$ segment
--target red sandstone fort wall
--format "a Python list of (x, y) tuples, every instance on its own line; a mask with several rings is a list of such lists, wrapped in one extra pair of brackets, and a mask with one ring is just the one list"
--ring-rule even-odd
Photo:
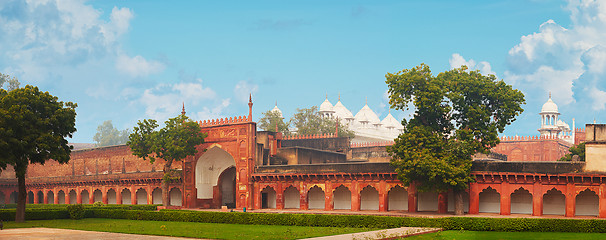
[[(123, 145), (113, 146), (73, 151), (72, 150), (71, 158), (68, 164), (61, 164), (53, 160), (47, 161), (44, 165), (36, 164), (32, 164), (28, 166), (27, 175), (28, 178), (55, 177), (93, 175), (140, 172), (163, 171), (164, 160), (158, 159), (152, 164), (147, 160), (134, 156), (127, 145)], [(0, 174), (0, 179), (14, 179), (15, 177), (13, 168), (11, 166)], [(172, 167), (178, 169), (182, 168), (181, 162), (173, 162)]]
[(494, 148), (491, 151), (498, 153), (507, 155), (507, 161), (556, 161), (563, 156), (568, 153), (568, 149), (573, 145), (560, 139), (529, 139), (508, 140), (502, 141)]

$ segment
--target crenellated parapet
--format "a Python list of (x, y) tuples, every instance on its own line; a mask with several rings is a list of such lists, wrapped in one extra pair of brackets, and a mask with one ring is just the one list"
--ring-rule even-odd
[(223, 118), (208, 120), (200, 121), (196, 122), (200, 125), (201, 128), (211, 127), (215, 126), (232, 124), (243, 123), (247, 123), (252, 121), (252, 119), (245, 116), (238, 116), (236, 117)]
[(545, 140), (558, 140), (556, 139), (568, 140), (572, 139), (572, 136), (563, 135), (559, 136), (554, 136), (556, 135), (551, 136), (547, 135), (548, 136), (503, 136), (499, 137), (500, 142), (501, 141), (526, 141)]
[(332, 133), (328, 133), (330, 134), (317, 134), (299, 135), (295, 135), (285, 136), (284, 135), (283, 140), (289, 140), (308, 139), (315, 139), (330, 138), (334, 138), (338, 136)]
[(352, 148), (371, 147), (390, 146), (394, 144), (396, 142), (392, 141), (381, 141), (377, 142), (369, 142), (351, 143), (350, 146)]

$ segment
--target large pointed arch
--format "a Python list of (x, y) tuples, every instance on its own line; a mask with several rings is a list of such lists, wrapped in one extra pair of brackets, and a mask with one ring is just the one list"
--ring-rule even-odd
[(212, 144), (200, 157), (196, 162), (195, 169), (195, 182), (197, 197), (199, 199), (212, 199), (212, 203), (218, 203), (222, 205), (229, 203), (235, 204), (236, 203), (227, 199), (234, 199), (235, 181), (236, 177), (235, 168), (236, 164), (233, 156), (228, 152), (222, 149), (220, 144)]

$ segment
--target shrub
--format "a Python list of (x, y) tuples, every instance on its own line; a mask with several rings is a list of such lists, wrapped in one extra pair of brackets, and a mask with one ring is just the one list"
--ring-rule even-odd
[[(65, 219), (69, 218), (69, 214), (66, 209), (59, 210), (57, 209), (26, 209), (25, 214), (26, 220), (37, 220), (60, 219)], [(14, 221), (15, 219), (16, 209), (0, 209), (0, 219), (4, 221)]]
[(80, 219), (84, 218), (85, 214), (84, 206), (83, 206), (80, 204), (75, 204), (67, 207), (67, 210), (71, 219)]
[(104, 203), (100, 201), (96, 201), (98, 202), (95, 202), (91, 205), (94, 207), (99, 207), (104, 206)]
[(276, 225), (318, 226), (331, 227), (359, 227), (374, 228), (419, 227), (437, 227), (446, 230), (498, 231), (567, 232), (606, 232), (606, 220), (590, 219), (547, 219), (525, 218), (490, 218), (468, 217), (424, 218), (356, 215), (332, 215), (310, 214), (281, 214), (226, 212), (209, 212), (178, 210), (145, 211), (139, 210), (112, 209), (91, 209), (91, 217), (104, 218), (113, 218), (139, 220), (170, 221), (245, 224)]

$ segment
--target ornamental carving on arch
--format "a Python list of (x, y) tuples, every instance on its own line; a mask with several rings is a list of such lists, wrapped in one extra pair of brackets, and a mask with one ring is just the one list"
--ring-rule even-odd
[(236, 129), (232, 128), (227, 128), (229, 129), (224, 129), (220, 131), (220, 135), (219, 133), (220, 138), (231, 137), (236, 137), (237, 135)]
[(293, 187), (295, 189), (300, 193), (300, 187), (294, 184), (292, 184), (288, 183), (290, 184), (285, 184), (282, 186), (282, 190), (283, 192), (287, 190), (285, 189), (291, 188), (289, 187)]
[(598, 194), (599, 192), (599, 187), (589, 186), (577, 186), (575, 189), (575, 196), (576, 196), (582, 192), (588, 190), (599, 196)]
[(309, 190), (316, 186), (323, 190), (324, 192), (326, 188), (325, 189), (325, 184), (310, 184), (308, 185), (307, 186), (307, 192), (309, 192)]
[(403, 184), (386, 184), (386, 189), (385, 189), (387, 193), (388, 193), (395, 188), (399, 186), (399, 188), (400, 186), (403, 190), (408, 191), (408, 187), (406, 186), (401, 185)]

